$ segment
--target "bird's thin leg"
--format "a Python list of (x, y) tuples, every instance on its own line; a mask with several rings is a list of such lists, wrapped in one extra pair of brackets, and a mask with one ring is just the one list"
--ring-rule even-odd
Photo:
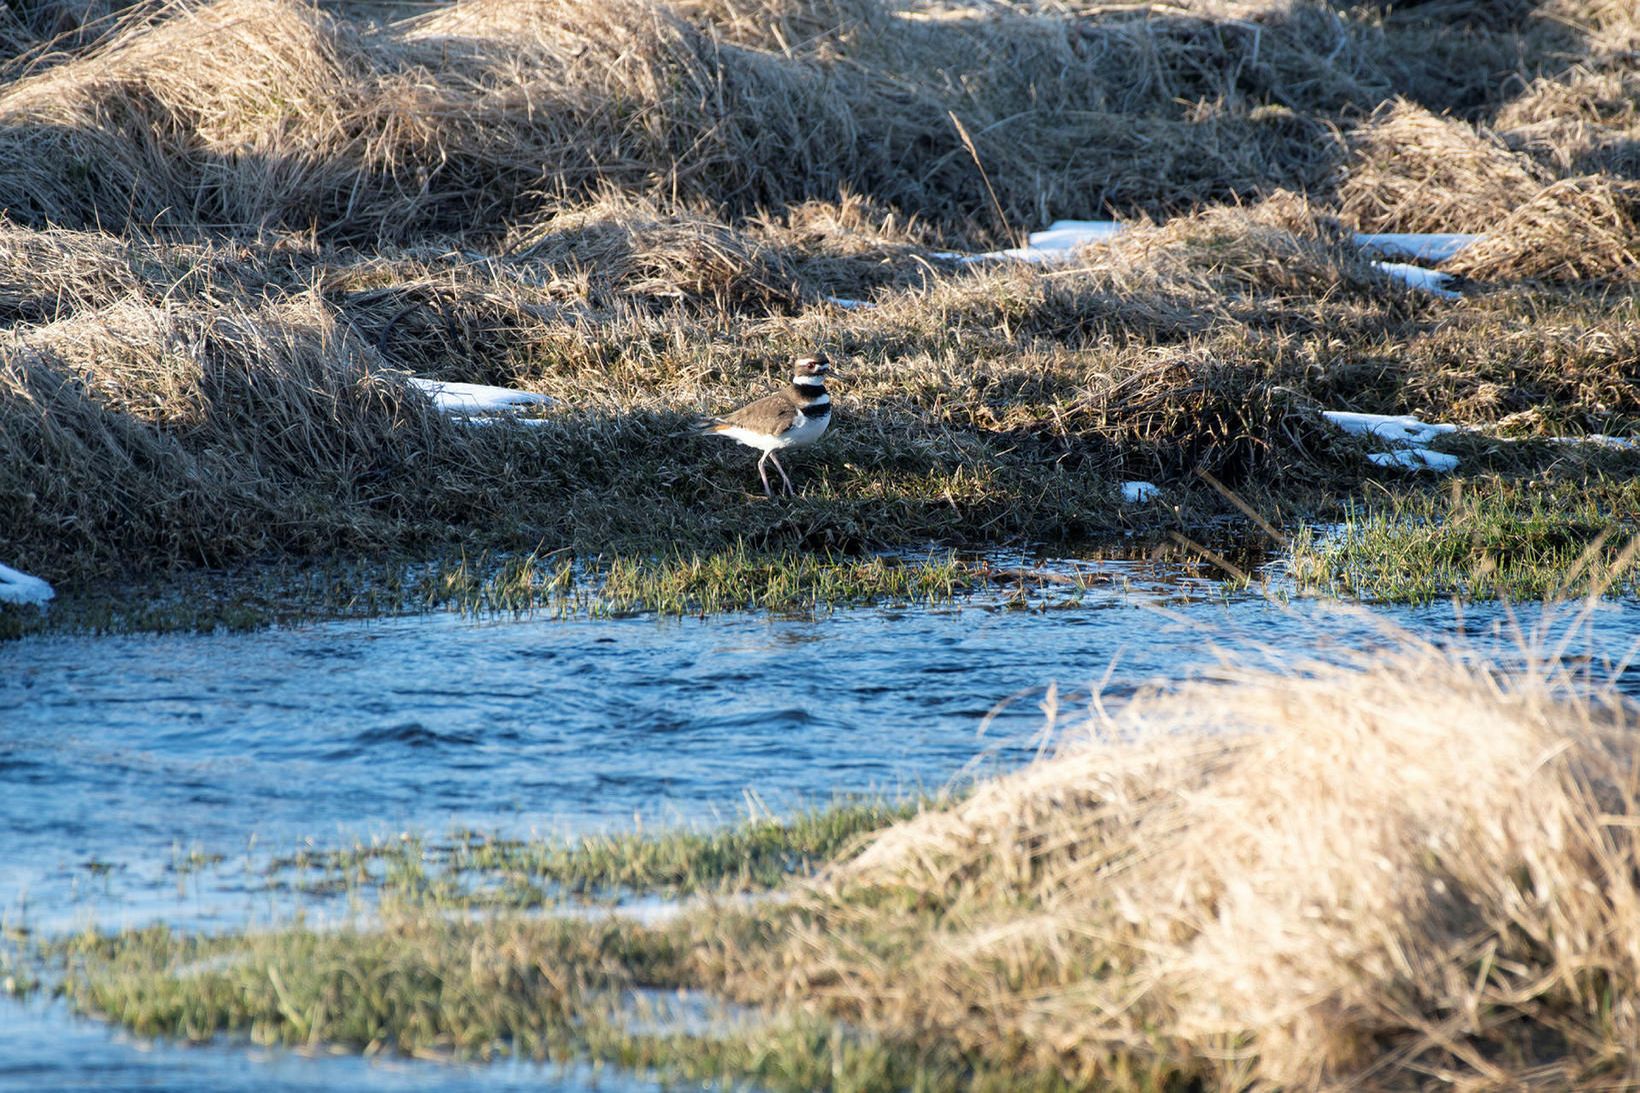
[(772, 497), (772, 492), (766, 472), (765, 463), (772, 455), (772, 451), (766, 451), (758, 462), (757, 466), (762, 482), (766, 497)]
[(784, 483), (787, 494), (795, 497), (795, 491), (789, 477), (771, 448), (768, 456), (776, 468), (779, 472)]

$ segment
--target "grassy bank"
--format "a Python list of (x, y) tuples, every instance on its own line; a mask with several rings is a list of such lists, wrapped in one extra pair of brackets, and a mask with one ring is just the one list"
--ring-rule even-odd
[[(838, 855), (816, 879), (787, 881), (777, 902), (699, 906), (666, 923), (512, 914), (468, 895), (383, 903), (380, 922), (202, 938), (162, 929), (76, 937), (48, 947), (73, 1000), (141, 1031), (201, 1039), (232, 1031), (260, 1041), (455, 1055), (593, 1056), (681, 1076), (755, 1080), (772, 1088), (1418, 1088), (1432, 1073), (1468, 1088), (1621, 1086), (1640, 1077), (1635, 1022), (1636, 713), (1632, 705), (1536, 670), (1510, 672), (1411, 643), (1391, 661), (1307, 665), (1276, 675), (1225, 668), (1220, 677), (1138, 698), (1113, 721), (1069, 738), (1060, 753), (850, 844), (849, 838), (895, 818), (882, 812), (682, 843), (658, 870), (638, 842), (583, 847), (558, 857), (638, 888), (714, 873), (709, 845), (803, 843)], [(762, 1012), (682, 1032), (633, 1019), (632, 991), (684, 987)], [(510, 850), (469, 864), (503, 878), (547, 859)]]
[[(0, 611), (0, 638), (33, 634), (86, 634), (239, 631), (272, 626), (450, 611), (474, 618), (615, 619), (639, 615), (700, 618), (740, 610), (808, 618), (851, 605), (897, 607), (959, 604), (1016, 609), (1075, 606), (1096, 586), (1127, 592), (1127, 577), (1084, 567), (1042, 567), (1016, 558), (938, 550), (849, 556), (829, 551), (754, 551), (742, 543), (713, 553), (581, 559), (566, 551), (462, 554), (414, 562), (335, 559), (310, 563), (265, 564), (117, 582), (61, 596), (46, 613), (31, 607)], [(1159, 583), (1183, 575), (1224, 576), (1190, 547), (1129, 542), (1101, 555), (1154, 573)]]
[(1300, 590), (1379, 603), (1414, 603), (1447, 598), (1557, 601), (1588, 596), (1633, 596), (1638, 589), (1636, 560), (1640, 550), (1640, 491), (1632, 477), (1614, 481), (1598, 474), (1583, 480), (1550, 477), (1519, 480), (1484, 479), (1454, 486), (1444, 497), (1434, 493), (1381, 500), (1351, 511), (1338, 526), (1321, 535), (1308, 528), (1290, 544), (1289, 569)]
[[(1620, 6), (1582, 2), (1411, 5), (1195, 2), (1158, 11), (1003, 4), (945, 14), (873, 0), (776, 0), (755, 4), (469, 0), (397, 20), (365, 6), (222, 0), (198, 7), (30, 5), (0, 22), (0, 451), (0, 556), (73, 592), (145, 575), (317, 559), (549, 550), (629, 557), (729, 549), (858, 551), (887, 544), (1086, 540), (1129, 530), (1193, 533), (1237, 509), (1193, 476), (1207, 470), (1278, 523), (1336, 519), (1352, 501), (1421, 490), (1413, 475), (1375, 468), (1316, 416), (1322, 408), (1418, 413), (1480, 430), (1464, 473), (1582, 475), (1548, 445), (1486, 445), (1485, 438), (1633, 432), (1639, 415), (1633, 146), (1640, 110), (1626, 64), (1638, 25)], [(746, 451), (691, 433), (692, 422), (778, 384), (787, 358), (821, 346), (844, 365), (835, 434), (795, 460), (799, 497), (764, 500)], [(1422, 296), (1374, 270), (1348, 230), (1485, 230), (1453, 268), (1470, 280), (1461, 303)], [(1061, 270), (959, 266), (940, 253), (1003, 244), (1054, 217), (1115, 214), (1134, 229)], [(530, 427), (475, 427), (437, 414), (409, 376), (512, 384), (558, 400)], [(1124, 506), (1119, 484), (1133, 478), (1167, 486), (1166, 503)], [(1609, 474), (1633, 473), (1636, 455), (1613, 453)]]

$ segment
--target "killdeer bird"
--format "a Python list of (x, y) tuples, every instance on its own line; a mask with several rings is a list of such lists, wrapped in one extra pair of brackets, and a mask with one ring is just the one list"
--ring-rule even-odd
[(772, 461), (784, 483), (787, 493), (794, 493), (791, 481), (775, 454), (779, 450), (808, 446), (820, 439), (830, 423), (831, 407), (824, 380), (830, 370), (829, 361), (822, 355), (797, 359), (795, 363), (791, 384), (782, 390), (746, 405), (722, 417), (709, 419), (702, 432), (727, 436), (764, 452), (757, 465), (766, 496), (773, 496), (764, 463)]

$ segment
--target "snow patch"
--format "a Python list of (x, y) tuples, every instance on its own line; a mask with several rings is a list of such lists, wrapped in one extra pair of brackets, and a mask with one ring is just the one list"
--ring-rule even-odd
[(1439, 263), (1453, 257), (1468, 245), (1479, 241), (1485, 237), (1477, 234), (1443, 233), (1357, 233), (1354, 238), (1358, 246), (1374, 251), (1387, 258), (1406, 259)]
[(409, 377), (408, 382), (429, 396), (438, 410), (446, 414), (465, 417), (476, 414), (510, 412), (524, 406), (551, 406), (555, 401), (544, 395), (510, 388), (468, 383), (440, 381), (414, 377)]
[[(1013, 260), (1036, 264), (1053, 264), (1069, 261), (1078, 248), (1107, 242), (1124, 230), (1124, 225), (1116, 221), (1060, 220), (1052, 223), (1046, 230), (1031, 233), (1025, 247), (973, 254), (946, 252), (936, 254), (935, 258), (966, 263), (1005, 260)], [(1438, 262), (1450, 257), (1482, 236), (1461, 234), (1359, 233), (1355, 237), (1357, 244), (1385, 255)], [(1445, 298), (1458, 298), (1460, 294), (1448, 288), (1452, 278), (1447, 274), (1400, 262), (1373, 262), (1374, 266), (1389, 276), (1409, 285)]]
[(1158, 497), (1161, 492), (1160, 488), (1151, 483), (1143, 481), (1131, 481), (1123, 483), (1122, 494), (1124, 502), (1131, 504), (1138, 504), (1150, 501)]
[(1622, 437), (1603, 434), (1590, 434), (1582, 436), (1559, 436), (1548, 438), (1552, 443), (1567, 444), (1585, 444), (1617, 450), (1640, 450), (1640, 438), (1632, 437)]
[(51, 585), (44, 580), (0, 564), (0, 602), (19, 604), (29, 604), (42, 605), (54, 598), (55, 592)]
[(1393, 262), (1373, 262), (1372, 265), (1381, 272), (1414, 288), (1448, 299), (1461, 299), (1461, 294), (1446, 287), (1453, 281), (1451, 275), (1419, 266)]
[(1431, 471), (1439, 473), (1450, 473), (1458, 467), (1459, 461), (1457, 456), (1424, 448), (1401, 448), (1388, 452), (1369, 453), (1368, 459), (1378, 466)]
[(828, 296), (824, 301), (845, 310), (866, 309), (874, 309), (877, 305), (873, 302), (854, 299)]
[(1426, 444), (1438, 436), (1458, 431), (1458, 426), (1442, 423), (1426, 423), (1411, 415), (1388, 415), (1335, 411), (1323, 411), (1321, 416), (1350, 435), (1366, 435), (1375, 437), (1396, 446), (1414, 446)]
[(554, 419), (543, 417), (526, 417), (514, 414), (505, 414), (489, 416), (475, 416), (463, 414), (453, 415), (466, 427), (484, 427), (498, 425), (533, 427), (550, 425)]
[[(1321, 416), (1350, 435), (1371, 436), (1384, 442), (1393, 450), (1368, 454), (1368, 459), (1380, 466), (1449, 473), (1459, 466), (1458, 456), (1431, 450), (1425, 446), (1439, 436), (1470, 431), (1448, 423), (1427, 423), (1408, 415), (1384, 415), (1324, 410)], [(1524, 439), (1571, 445), (1590, 445), (1617, 451), (1640, 451), (1640, 437), (1624, 437), (1601, 434)]]
[(1348, 434), (1359, 436), (1368, 436), (1381, 440), (1391, 447), (1391, 451), (1371, 453), (1367, 457), (1378, 466), (1451, 473), (1460, 464), (1457, 456), (1431, 450), (1425, 446), (1437, 437), (1459, 431), (1458, 426), (1445, 423), (1426, 423), (1415, 417), (1407, 415), (1385, 415), (1336, 411), (1322, 411), (1322, 417)]
[(1035, 264), (1048, 264), (1069, 261), (1078, 248), (1108, 241), (1123, 230), (1123, 225), (1114, 221), (1093, 221), (1062, 220), (1053, 222), (1046, 230), (1031, 233), (1024, 247), (972, 254), (945, 252), (935, 254), (936, 258), (967, 263), (1003, 260), (1015, 260)]

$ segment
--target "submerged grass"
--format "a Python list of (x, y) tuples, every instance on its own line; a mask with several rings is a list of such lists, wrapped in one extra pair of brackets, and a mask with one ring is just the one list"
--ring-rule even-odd
[[(529, 616), (562, 620), (619, 618), (632, 616), (701, 617), (749, 609), (788, 615), (812, 615), (847, 606), (891, 606), (997, 602), (1022, 607), (1076, 604), (1103, 575), (1000, 564), (985, 554), (935, 550), (921, 556), (907, 552), (852, 557), (830, 552), (758, 551), (742, 543), (714, 553), (643, 557), (579, 558), (567, 551), (458, 555), (417, 562), (336, 561), (313, 565), (286, 564), (154, 578), (60, 597), (47, 612), (31, 607), (0, 612), (0, 639), (40, 633), (227, 632), (319, 621), (449, 611), (480, 618)], [(1146, 558), (1145, 548), (1128, 543), (1115, 556)]]
[(470, 831), (456, 832), (449, 841), (435, 842), (407, 836), (328, 850), (306, 849), (274, 861), (268, 869), (274, 882), (301, 890), (331, 892), (368, 889), (393, 906), (435, 906), (446, 909), (485, 906), (551, 907), (566, 899), (614, 899), (626, 894), (657, 894), (668, 897), (714, 895), (768, 889), (846, 857), (868, 835), (932, 805), (932, 799), (897, 803), (875, 799), (839, 802), (777, 818), (768, 815), (709, 830), (634, 831), (564, 840), (518, 839)]
[(83, 935), (56, 947), (69, 972), (61, 988), (79, 1006), (113, 1016), (141, 1034), (204, 1040), (226, 1034), (258, 1043), (317, 1049), (396, 1052), (431, 1060), (513, 1057), (563, 1063), (583, 1061), (617, 1065), (673, 1081), (743, 1083), (778, 1091), (1002, 1090), (1055, 1091), (1077, 1088), (1057, 1072), (1007, 1069), (979, 1054), (840, 1028), (830, 1021), (794, 1015), (745, 1022), (708, 1002), (699, 1008), (712, 1030), (668, 1027), (666, 996), (636, 994), (688, 980), (686, 937), (621, 921), (516, 919), (457, 922), (443, 916), (393, 919), (385, 931), (320, 931), (300, 928), (224, 941), (184, 937), (162, 927), (106, 938)]
[[(163, 928), (61, 939), (45, 949), (74, 1003), (149, 1034), (463, 1056), (592, 1057), (680, 1076), (808, 1089), (1419, 1088), (1432, 1072), (1465, 1088), (1620, 1088), (1636, 1080), (1636, 966), (1636, 709), (1607, 687), (1531, 665), (1512, 672), (1404, 637), (1394, 657), (1254, 672), (1227, 664), (1210, 679), (1139, 696), (1117, 716), (1032, 766), (894, 824), (766, 903), (702, 905), (659, 926), (623, 919), (456, 912), (451, 904), (384, 904), (377, 924), (193, 937)], [(752, 1007), (684, 1033), (632, 1016), (632, 991), (683, 988)], [(679, 874), (669, 853), (665, 865), (602, 871), (666, 883)], [(576, 851), (597, 871), (605, 850)]]

